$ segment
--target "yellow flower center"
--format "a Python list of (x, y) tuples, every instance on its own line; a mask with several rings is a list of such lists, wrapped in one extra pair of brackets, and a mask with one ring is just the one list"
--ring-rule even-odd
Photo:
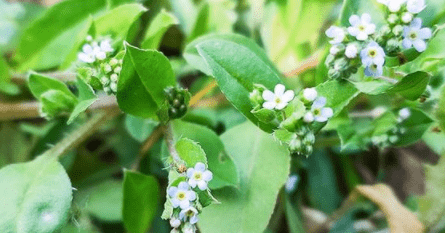
[(177, 194), (177, 198), (180, 200), (184, 200), (186, 196), (184, 192), (180, 192)]
[(371, 57), (375, 57), (377, 55), (377, 51), (375, 49), (371, 49), (368, 51), (368, 55)]
[(363, 25), (359, 25), (358, 29), (360, 30), (358, 31), (365, 31), (366, 27)]
[(195, 180), (201, 180), (202, 178), (202, 174), (199, 172), (195, 172), (194, 177)]

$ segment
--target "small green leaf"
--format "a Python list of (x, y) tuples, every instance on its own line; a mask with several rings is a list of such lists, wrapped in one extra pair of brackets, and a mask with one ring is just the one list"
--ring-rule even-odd
[(386, 112), (375, 120), (373, 123), (374, 127), (373, 136), (377, 136), (380, 135), (385, 134), (389, 131), (396, 127), (397, 121), (397, 119), (393, 112), (389, 111), (387, 112)]
[(181, 138), (181, 139), (177, 141), (175, 147), (178, 153), (180, 158), (184, 161), (187, 167), (194, 167), (196, 163), (200, 162), (206, 164), (207, 164), (206, 154), (199, 144), (190, 139), (186, 138)]
[(139, 173), (126, 170), (124, 171), (123, 194), (123, 221), (126, 228), (129, 232), (136, 233), (144, 233), (149, 229), (157, 210), (159, 195), (159, 185), (157, 181), (153, 176), (149, 176)]
[(3, 92), (10, 95), (15, 95), (19, 94), (20, 90), (17, 85), (14, 84), (10, 82), (10, 79), (9, 68), (6, 62), (3, 57), (0, 56), (0, 92)]
[(77, 103), (78, 103), (76, 99), (70, 96), (59, 90), (51, 90), (44, 92), (40, 97), (41, 111), (44, 115), (51, 118), (63, 112), (68, 113), (72, 111)]
[(86, 195), (87, 200), (86, 205), (86, 209), (88, 213), (101, 220), (111, 222), (118, 221), (122, 221), (122, 212), (123, 194), (122, 181), (112, 180), (107, 180), (102, 182), (81, 194)]
[(97, 100), (97, 96), (96, 96), (92, 87), (87, 84), (80, 78), (78, 78), (77, 81), (77, 85), (76, 85), (79, 91), (79, 95), (78, 99), (79, 101), (72, 112), (67, 122), (67, 124), (71, 124), (77, 117), (77, 116), (83, 112), (92, 104)]
[(143, 119), (127, 114), (125, 118), (125, 125), (127, 130), (131, 136), (135, 139), (140, 142), (142, 142), (152, 133), (155, 128), (159, 123), (153, 120), (149, 119)]
[(276, 117), (275, 111), (268, 109), (264, 108), (260, 108), (262, 109), (256, 110), (255, 109), (251, 111), (254, 116), (260, 121), (264, 123), (269, 123), (275, 119)]
[(31, 73), (28, 80), (28, 84), (31, 92), (37, 99), (40, 99), (42, 94), (50, 90), (56, 90), (61, 92), (75, 99), (76, 99), (76, 97), (68, 88), (64, 83), (58, 80), (51, 78), (45, 76), (40, 74), (35, 73)]
[(368, 146), (371, 141), (370, 138), (374, 129), (374, 127), (371, 120), (367, 119), (361, 119), (353, 122), (349, 122), (348, 124), (341, 125), (338, 127), (336, 129), (341, 141), (341, 151), (354, 150), (367, 150)]
[[(275, 206), (279, 191), (288, 178), (290, 166), (290, 158), (289, 153), (286, 148), (274, 140), (272, 136), (260, 130), (250, 122), (247, 122), (232, 128), (221, 136), (221, 138), (228, 152), (234, 159), (235, 163), (239, 169), (241, 182), (239, 188), (228, 187), (218, 190), (214, 190), (212, 193), (221, 204), (208, 206), (204, 208), (200, 216), (199, 226), (202, 233), (218, 233), (235, 232), (239, 233), (262, 232), (266, 229), (268, 223)], [(224, 221), (219, 220), (223, 217)]]
[(360, 92), (365, 93), (371, 95), (378, 95), (387, 92), (392, 86), (393, 88), (393, 84), (383, 80), (377, 80), (373, 80), (356, 82), (352, 81), (351, 82)]
[(415, 142), (422, 138), (423, 135), (426, 131), (432, 125), (433, 121), (429, 116), (422, 111), (417, 109), (410, 109), (411, 113), (410, 117), (401, 123), (401, 127), (405, 128), (406, 131), (395, 144), (395, 146), (406, 146)]
[(2, 232), (34, 232), (39, 233), (56, 232), (62, 228), (67, 222), (72, 199), (72, 187), (68, 176), (62, 166), (53, 158), (48, 155), (43, 155), (30, 162), (10, 165), (5, 167), (0, 170), (0, 188), (2, 191), (2, 198), (0, 198), (0, 230)]
[(211, 130), (206, 127), (177, 120), (172, 122), (172, 127), (174, 132), (174, 136), (176, 140), (182, 137), (188, 138), (199, 143), (206, 155), (209, 169), (213, 174), (213, 178), (209, 183), (209, 189), (218, 189), (227, 186), (239, 186), (239, 177), (232, 157), (226, 153), (224, 146), (219, 137)]
[(198, 14), (191, 32), (187, 39), (189, 41), (191, 41), (200, 36), (205, 34), (209, 29), (209, 13), (210, 15), (209, 8), (209, 4), (205, 2), (204, 2), (198, 12)]
[(343, 81), (331, 80), (333, 81), (328, 81), (317, 86), (316, 87), (317, 93), (318, 91), (318, 96), (322, 96), (326, 98), (326, 107), (333, 108), (334, 116), (340, 113), (343, 109), (345, 107), (349, 104), (349, 102), (359, 94), (359, 92), (351, 83)]
[[(277, 84), (282, 83), (280, 74), (268, 59), (264, 52), (251, 40), (241, 36), (231, 35), (210, 35), (198, 39), (188, 45), (184, 56), (191, 65), (205, 72), (210, 72), (216, 79), (220, 88), (230, 102), (251, 121), (262, 129), (268, 132), (272, 132), (274, 125), (262, 123), (251, 113), (253, 107), (249, 99), (249, 93), (253, 90), (254, 84), (261, 84), (272, 91)], [(200, 57), (195, 56), (197, 52)]]
[(158, 49), (161, 42), (162, 38), (167, 30), (173, 25), (175, 25), (179, 23), (178, 19), (172, 14), (167, 12), (165, 9), (162, 9), (155, 17), (150, 24), (149, 28), (145, 34), (143, 41), (141, 44), (141, 48), (146, 49)]
[(176, 82), (174, 74), (169, 60), (160, 52), (153, 50), (141, 50), (126, 43), (126, 52), (121, 73), (119, 79), (118, 83), (117, 100), (120, 107), (124, 112), (143, 118), (153, 118), (157, 119), (156, 113), (164, 103), (165, 99), (164, 93), (164, 89), (169, 86), (175, 86)]
[(390, 89), (391, 92), (395, 92), (401, 95), (407, 99), (409, 100), (413, 100), (413, 101), (419, 98), (425, 90), (428, 84), (430, 79), (430, 75), (426, 72), (418, 71), (419, 72), (412, 73), (405, 76), (401, 81), (394, 85), (394, 87)]
[(171, 217), (173, 213), (173, 209), (174, 209), (172, 205), (172, 204), (168, 198), (164, 204), (164, 208), (163, 212), (161, 216), (161, 219), (165, 220), (169, 220)]

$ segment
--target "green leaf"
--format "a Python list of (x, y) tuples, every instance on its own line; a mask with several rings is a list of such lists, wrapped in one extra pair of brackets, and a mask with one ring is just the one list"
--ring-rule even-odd
[(428, 84), (430, 79), (430, 75), (426, 72), (418, 71), (419, 72), (412, 73), (407, 75), (400, 81), (393, 86), (390, 90), (391, 92), (395, 92), (401, 95), (405, 98), (413, 101), (419, 98), (425, 90)]
[(62, 166), (53, 158), (48, 155), (43, 155), (30, 162), (10, 165), (0, 170), (0, 188), (2, 191), (2, 197), (0, 201), (0, 232), (34, 232), (38, 233), (57, 232), (67, 222), (72, 200), (72, 187), (68, 176)]
[(342, 8), (339, 19), (341, 26), (350, 27), (349, 18), (353, 15), (363, 15), (361, 14), (366, 13), (371, 14), (372, 22), (378, 26), (385, 23), (385, 16), (382, 10), (380, 9), (383, 5), (374, 0), (344, 0)]
[(386, 112), (375, 120), (373, 123), (374, 127), (373, 135), (376, 136), (380, 135), (385, 134), (392, 129), (396, 127), (397, 121), (397, 119), (393, 112), (389, 111), (387, 112)]
[(317, 93), (318, 91), (318, 96), (322, 96), (326, 98), (326, 107), (333, 108), (334, 116), (340, 113), (343, 109), (345, 107), (349, 104), (349, 102), (359, 94), (359, 92), (351, 83), (343, 81), (331, 80), (333, 81), (328, 81), (317, 86), (316, 87)]
[(350, 81), (360, 92), (365, 93), (369, 95), (378, 95), (387, 92), (392, 86), (393, 88), (393, 84), (383, 80), (378, 80), (372, 79), (374, 80), (356, 82), (352, 81)]
[[(211, 205), (205, 208), (200, 216), (199, 226), (202, 233), (236, 232), (240, 233), (245, 232), (263, 232), (268, 223), (276, 202), (279, 191), (286, 181), (289, 174), (290, 164), (290, 158), (289, 153), (286, 148), (274, 140), (272, 136), (260, 130), (254, 125), (250, 123), (244, 123), (232, 128), (221, 136), (223, 142), (228, 153), (232, 156), (239, 170), (240, 178), (240, 184), (239, 189), (228, 187), (219, 190), (215, 190), (211, 193), (222, 203), (217, 205)], [(223, 215), (225, 221), (220, 221)]]
[(90, 214), (99, 219), (103, 221), (113, 222), (122, 220), (122, 212), (123, 194), (123, 190), (122, 181), (112, 180), (107, 180), (97, 185), (81, 194), (86, 195), (87, 200), (86, 205), (86, 211)]
[[(192, 55), (192, 59), (187, 55), (184, 57), (194, 66), (198, 61), (209, 66), (204, 68), (204, 72), (210, 70), (217, 81), (220, 88), (230, 102), (244, 115), (255, 124), (267, 132), (271, 132), (274, 126), (270, 124), (265, 124), (261, 122), (251, 113), (252, 107), (249, 98), (249, 94), (253, 89), (253, 84), (261, 84), (272, 91), (277, 84), (282, 83), (280, 74), (267, 58), (263, 51), (251, 40), (241, 36), (229, 35), (213, 35), (201, 38), (190, 44), (186, 49)], [(195, 57), (194, 51), (198, 51), (201, 59)], [(202, 63), (196, 67), (202, 69)]]
[(3, 92), (10, 95), (15, 95), (19, 94), (20, 90), (18, 86), (10, 82), (10, 79), (9, 68), (6, 62), (2, 56), (0, 56), (0, 92)]
[(77, 103), (77, 100), (59, 90), (51, 90), (44, 92), (40, 97), (41, 105), (41, 109), (40, 109), (44, 116), (49, 117), (54, 117), (60, 113), (64, 112), (68, 113), (72, 111)]
[(370, 138), (374, 129), (374, 127), (371, 120), (367, 119), (361, 119), (353, 122), (349, 122), (348, 124), (341, 125), (338, 127), (336, 129), (341, 141), (341, 151), (354, 150), (367, 150), (370, 142)]
[(141, 44), (141, 48), (146, 49), (158, 49), (162, 39), (166, 31), (173, 25), (177, 25), (179, 22), (178, 20), (173, 14), (169, 13), (164, 9), (162, 9), (155, 17), (150, 24), (149, 28), (145, 34), (143, 41)]
[(50, 90), (56, 90), (61, 92), (72, 98), (76, 99), (76, 97), (68, 88), (64, 83), (56, 79), (50, 78), (40, 74), (35, 73), (31, 73), (28, 80), (28, 84), (31, 92), (37, 99), (40, 99), (42, 95), (46, 92)]
[(126, 43), (126, 52), (121, 73), (119, 79), (118, 83), (117, 100), (120, 108), (125, 112), (143, 118), (157, 118), (156, 113), (161, 107), (165, 100), (164, 89), (169, 86), (175, 86), (176, 82), (174, 74), (169, 60), (160, 52), (153, 50), (141, 50)]
[(199, 144), (190, 139), (186, 138), (182, 138), (177, 141), (175, 145), (176, 151), (177, 151), (180, 158), (184, 161), (186, 166), (189, 167), (194, 167), (196, 163), (200, 162), (206, 164), (207, 164), (206, 154)]
[(76, 36), (84, 27), (86, 21), (90, 15), (99, 15), (106, 9), (108, 4), (115, 4), (115, 2), (123, 2), (118, 0), (67, 0), (54, 5), (50, 8), (44, 14), (30, 25), (23, 34), (20, 41), (14, 58), (19, 64), (18, 71), (24, 71), (30, 69), (38, 70), (51, 68), (60, 65), (68, 54), (75, 42)]
[(422, 138), (423, 135), (430, 126), (432, 125), (433, 121), (431, 118), (422, 111), (417, 109), (410, 109), (411, 113), (410, 117), (401, 123), (401, 127), (405, 128), (406, 131), (395, 144), (395, 146), (406, 146), (415, 142)]
[(139, 173), (126, 170), (124, 171), (123, 194), (123, 221), (126, 228), (129, 232), (136, 233), (144, 233), (149, 229), (157, 210), (159, 195), (159, 185), (157, 181), (153, 176), (149, 176)]
[(442, 130), (443, 131), (445, 131), (445, 87), (444, 85), (441, 89), (438, 103), (438, 107), (435, 113), (435, 115), (437, 119)]
[(79, 101), (75, 107), (69, 118), (67, 122), (67, 124), (71, 124), (77, 117), (77, 116), (83, 112), (92, 104), (97, 100), (97, 96), (96, 96), (92, 87), (87, 84), (81, 78), (77, 78), (77, 86), (79, 93), (78, 99)]
[(143, 119), (127, 114), (125, 120), (125, 125), (127, 130), (131, 136), (135, 139), (140, 142), (142, 142), (152, 133), (155, 128), (159, 123), (150, 119)]
[(419, 198), (418, 207), (419, 207), (418, 212), (419, 220), (424, 224), (427, 229), (434, 226), (433, 223), (437, 223), (443, 217), (443, 213), (445, 210), (445, 191), (444, 187), (445, 179), (445, 157), (441, 156), (437, 165), (433, 166), (429, 165), (425, 165), (426, 189), (425, 194)]
[(192, 30), (187, 39), (189, 41), (191, 41), (200, 36), (205, 34), (209, 29), (208, 27), (209, 25), (209, 13), (210, 15), (209, 8), (209, 4), (205, 2), (204, 2), (198, 12), (198, 14)]
[(184, 33), (186, 35), (190, 35), (191, 32), (195, 22), (197, 14), (197, 10), (192, 0), (170, 0), (171, 7), (179, 21), (179, 26)]
[(232, 157), (228, 154), (226, 152), (223, 144), (217, 135), (211, 130), (206, 127), (191, 123), (184, 122), (179, 120), (171, 122), (176, 140), (182, 137), (191, 139), (199, 143), (206, 155), (209, 169), (213, 174), (213, 178), (209, 183), (209, 189), (218, 189), (227, 186), (232, 186), (237, 187), (239, 183), (239, 177)]

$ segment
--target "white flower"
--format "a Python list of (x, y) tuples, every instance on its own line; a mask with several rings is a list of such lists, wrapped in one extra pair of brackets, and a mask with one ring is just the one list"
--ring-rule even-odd
[(298, 176), (294, 175), (290, 175), (292, 176), (289, 176), (285, 185), (285, 190), (289, 193), (295, 190), (297, 181), (298, 181)]
[(324, 107), (326, 104), (326, 98), (324, 97), (318, 97), (314, 102), (312, 105), (311, 110), (310, 110), (314, 117), (314, 120), (318, 122), (325, 122), (330, 118), (333, 116), (333, 111), (332, 109), (328, 107)]
[(195, 200), (196, 198), (196, 193), (190, 189), (189, 185), (185, 182), (180, 182), (178, 186), (179, 187), (170, 187), (168, 190), (168, 194), (171, 198), (171, 201), (174, 208), (177, 208), (178, 206), (182, 209), (186, 209), (190, 206), (190, 202)]
[(92, 36), (91, 35), (87, 35), (86, 40), (87, 41), (89, 42), (93, 40)]
[(398, 12), (401, 8), (401, 6), (407, 1), (405, 0), (377, 0), (378, 2), (383, 4), (386, 5), (391, 12)]
[(180, 231), (178, 229), (174, 228), (169, 232), (172, 233), (180, 233)]
[(189, 207), (180, 211), (179, 217), (182, 221), (187, 222), (185, 221), (189, 220), (190, 224), (194, 224), (198, 222), (198, 211), (193, 207)]
[(114, 50), (111, 45), (111, 41), (108, 39), (104, 40), (100, 42), (100, 47), (101, 51), (106, 52), (113, 52)]
[(348, 27), (348, 30), (349, 34), (355, 37), (359, 40), (363, 41), (367, 39), (368, 39), (368, 35), (370, 35), (374, 33), (376, 28), (375, 24), (371, 24), (371, 17), (369, 14), (366, 13), (362, 14), (361, 19), (360, 17), (356, 15), (352, 15), (349, 19), (349, 21), (352, 26)]
[(335, 45), (333, 45), (330, 49), (330, 54), (334, 55), (334, 56), (338, 54), (340, 51), (340, 50), (339, 46)]
[(419, 52), (422, 52), (426, 50), (426, 43), (424, 40), (430, 39), (432, 37), (432, 33), (431, 29), (427, 28), (421, 28), (422, 26), (422, 20), (419, 18), (415, 18), (411, 23), (409, 27), (405, 26), (403, 32), (403, 36), (404, 38), (402, 42), (403, 47), (406, 49), (413, 47)]
[(194, 188), (195, 188), (197, 185), (200, 190), (204, 190), (207, 189), (207, 184), (211, 179), (212, 181), (213, 176), (212, 172), (206, 169), (205, 163), (197, 162), (194, 168), (191, 168), (187, 169), (187, 176), (190, 180), (188, 182), (190, 186)]
[(332, 44), (338, 44), (342, 42), (343, 42), (344, 39), (346, 35), (345, 36), (345, 31), (341, 28), (336, 26), (332, 26), (325, 32), (328, 37), (333, 39), (330, 41), (328, 41)]
[(360, 54), (361, 56), (362, 62), (365, 66), (369, 66), (373, 64), (375, 64), (379, 66), (383, 66), (385, 59), (385, 53), (382, 47), (381, 47), (375, 42), (373, 41), (368, 44), (366, 48), (362, 50)]
[(404, 108), (400, 110), (399, 111), (399, 118), (401, 121), (405, 120), (410, 117), (411, 113), (412, 112), (408, 109), (410, 108)]
[(291, 90), (285, 91), (285, 86), (281, 84), (277, 84), (274, 89), (274, 93), (268, 90), (263, 91), (262, 96), (263, 98), (266, 102), (263, 103), (263, 107), (270, 110), (275, 109), (280, 110), (286, 107), (289, 102), (294, 99), (294, 92)]
[(303, 91), (303, 95), (304, 99), (310, 102), (314, 101), (316, 98), (318, 94), (315, 88), (305, 88)]
[(350, 58), (351, 59), (356, 57), (358, 53), (358, 49), (356, 45), (354, 44), (350, 44), (348, 45), (347, 46), (345, 52), (346, 57)]
[(93, 45), (93, 53), (96, 58), (96, 59), (100, 60), (104, 60), (106, 57), (106, 52), (102, 51), (100, 47), (96, 45)]
[(413, 19), (413, 15), (410, 13), (409, 12), (405, 12), (402, 16), (401, 18), (403, 23), (410, 23)]
[(91, 45), (87, 44), (85, 44), (82, 48), (82, 53), (81, 51), (78, 55), (78, 59), (83, 62), (88, 63), (93, 63), (95, 61), (95, 57), (93, 51), (93, 47)]
[(314, 120), (314, 116), (312, 112), (308, 112), (304, 115), (303, 120), (304, 122), (309, 123), (313, 122)]
[(408, 0), (407, 5), (407, 9), (410, 13), (417, 14), (424, 10), (426, 6), (424, 0)]
[(173, 228), (177, 228), (181, 225), (181, 221), (179, 219), (172, 217), (170, 220), (170, 224)]

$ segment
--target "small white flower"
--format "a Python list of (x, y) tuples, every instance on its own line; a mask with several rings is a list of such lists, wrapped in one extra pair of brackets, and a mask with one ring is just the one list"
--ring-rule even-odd
[(379, 66), (383, 66), (385, 59), (385, 53), (382, 47), (381, 47), (375, 42), (373, 41), (368, 44), (366, 48), (362, 50), (360, 54), (361, 56), (362, 62), (365, 66), (369, 66), (373, 64), (375, 64)]
[(116, 82), (112, 82), (110, 85), (110, 89), (115, 93), (117, 92), (117, 83)]
[(358, 49), (356, 45), (354, 44), (350, 44), (348, 45), (347, 46), (345, 52), (346, 57), (350, 58), (351, 59), (356, 58), (358, 53)]
[(82, 53), (81, 51), (78, 55), (78, 59), (83, 62), (87, 63), (91, 63), (95, 62), (95, 58), (92, 45), (86, 44), (82, 46)]
[(399, 111), (399, 118), (401, 121), (405, 120), (410, 117), (411, 113), (412, 112), (408, 109), (410, 108), (404, 108), (400, 110)]
[(112, 71), (112, 67), (108, 64), (106, 64), (104, 68), (105, 72), (107, 72), (107, 73)]
[(355, 37), (359, 40), (363, 41), (367, 39), (368, 39), (368, 35), (370, 35), (374, 33), (376, 28), (375, 24), (371, 24), (371, 17), (369, 14), (366, 13), (362, 14), (361, 19), (360, 17), (356, 15), (352, 15), (349, 19), (349, 21), (352, 26), (348, 27), (348, 30), (349, 34)]
[(303, 120), (304, 122), (309, 123), (313, 122), (314, 120), (314, 116), (312, 112), (308, 112), (304, 115)]
[(86, 37), (86, 41), (91, 42), (93, 39), (91, 35), (89, 35)]
[(118, 80), (118, 75), (114, 73), (114, 74), (111, 75), (110, 78), (112, 82), (117, 82)]
[(340, 49), (338, 45), (333, 45), (330, 49), (330, 54), (334, 55), (334, 56), (338, 54), (340, 51)]
[(384, 114), (386, 112), (386, 108), (382, 106), (379, 106), (375, 108), (371, 111), (371, 115), (373, 118), (377, 118)]
[(383, 72), (383, 67), (382, 65), (372, 64), (368, 66), (367, 66), (364, 71), (365, 76), (376, 77), (382, 76)]
[(399, 140), (399, 137), (396, 135), (392, 135), (394, 136), (389, 136), (388, 139), (390, 142), (394, 144), (395, 143)]
[(398, 12), (401, 8), (401, 6), (407, 1), (405, 0), (377, 0), (378, 2), (383, 4), (386, 5), (391, 12)]
[(298, 181), (298, 176), (294, 175), (290, 175), (292, 176), (289, 176), (285, 185), (285, 190), (289, 193), (295, 190), (297, 181)]
[(291, 90), (285, 91), (285, 86), (281, 84), (277, 84), (274, 89), (274, 93), (268, 90), (263, 91), (262, 96), (263, 98), (266, 102), (263, 103), (263, 107), (267, 109), (273, 110), (274, 109), (280, 110), (286, 107), (289, 102), (294, 99), (294, 92)]
[(93, 53), (96, 58), (96, 59), (100, 60), (104, 60), (106, 57), (106, 52), (102, 51), (100, 47), (98, 46), (93, 46)]
[(197, 162), (194, 168), (191, 168), (187, 169), (187, 176), (190, 180), (188, 182), (190, 186), (194, 188), (195, 188), (197, 185), (200, 190), (204, 190), (207, 189), (207, 184), (211, 179), (212, 181), (213, 176), (212, 172), (206, 169), (205, 163)]
[(432, 36), (432, 32), (430, 28), (422, 28), (422, 20), (419, 18), (415, 18), (411, 23), (409, 27), (405, 26), (403, 31), (403, 35), (404, 39), (403, 38), (402, 44), (405, 49), (410, 49), (408, 48), (414, 47), (418, 52), (422, 52), (426, 50), (426, 44), (425, 40), (430, 39)]
[(112, 58), (109, 63), (111, 66), (114, 66), (118, 64), (118, 60), (114, 58)]
[(405, 12), (402, 16), (401, 18), (403, 23), (410, 23), (413, 19), (413, 15), (410, 13), (409, 12)]
[(180, 211), (179, 217), (183, 222), (187, 222), (188, 219), (190, 223), (190, 224), (194, 224), (198, 222), (198, 211), (193, 207), (189, 207)]
[(326, 98), (324, 97), (318, 97), (314, 102), (312, 105), (311, 110), (312, 113), (314, 117), (314, 120), (318, 122), (325, 122), (330, 118), (333, 116), (333, 111), (332, 109), (328, 107), (324, 107), (326, 104)]
[(424, 10), (426, 6), (424, 0), (408, 0), (407, 5), (407, 9), (410, 13), (417, 14)]
[(304, 99), (310, 102), (314, 101), (316, 98), (318, 94), (315, 88), (305, 88), (303, 91), (303, 95)]
[(104, 40), (100, 42), (100, 47), (101, 51), (106, 52), (106, 53), (109, 52), (113, 52), (114, 50), (111, 45), (111, 41), (108, 39)]
[(186, 209), (190, 206), (190, 202), (195, 200), (196, 198), (196, 193), (190, 189), (189, 185), (185, 182), (180, 182), (178, 186), (179, 187), (170, 187), (167, 192), (171, 199), (172, 205), (175, 208), (179, 207), (178, 206), (182, 209)]
[(176, 228), (177, 228), (181, 225), (181, 221), (178, 219), (173, 217), (170, 219), (170, 223), (171, 227)]
[(103, 76), (100, 80), (101, 84), (105, 86), (109, 84), (110, 82), (110, 80), (108, 78), (104, 77)]
[(345, 38), (346, 34), (344, 30), (341, 28), (336, 26), (332, 26), (325, 32), (328, 37), (332, 39), (329, 43), (333, 44), (337, 44), (342, 43)]

